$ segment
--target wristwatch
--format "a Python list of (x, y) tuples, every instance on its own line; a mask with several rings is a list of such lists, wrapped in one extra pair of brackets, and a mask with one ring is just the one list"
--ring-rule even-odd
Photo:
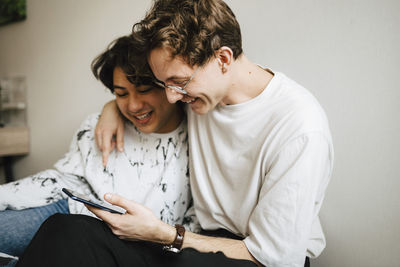
[(180, 252), (183, 244), (184, 234), (185, 234), (185, 230), (184, 226), (180, 225), (181, 224), (177, 224), (175, 225), (176, 231), (176, 235), (174, 240), (172, 244), (164, 246), (163, 249), (171, 252), (178, 253)]

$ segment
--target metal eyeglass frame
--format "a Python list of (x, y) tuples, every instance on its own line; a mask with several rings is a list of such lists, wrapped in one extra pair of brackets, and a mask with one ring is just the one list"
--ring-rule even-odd
[(199, 69), (198, 67), (195, 72), (194, 72), (190, 78), (185, 84), (183, 87), (175, 85), (165, 85), (165, 83), (158, 80), (155, 80), (154, 83), (164, 88), (168, 88), (176, 91), (177, 92), (182, 94), (187, 95), (188, 93), (185, 89), (190, 82), (195, 76)]

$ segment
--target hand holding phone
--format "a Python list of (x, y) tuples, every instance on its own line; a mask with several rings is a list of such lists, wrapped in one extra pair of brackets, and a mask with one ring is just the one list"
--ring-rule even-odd
[(105, 210), (112, 213), (123, 214), (125, 213), (125, 210), (119, 207), (108, 204), (107, 203), (98, 201), (98, 202), (91, 201), (88, 197), (73, 191), (69, 189), (63, 188), (62, 187), (62, 191), (74, 200), (78, 201), (83, 203), (100, 209)]

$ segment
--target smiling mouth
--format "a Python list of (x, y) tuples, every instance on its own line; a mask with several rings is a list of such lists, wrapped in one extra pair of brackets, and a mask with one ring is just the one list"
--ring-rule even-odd
[(137, 120), (142, 121), (149, 117), (152, 113), (152, 111), (149, 112), (144, 114), (143, 114), (139, 116), (134, 116)]
[(189, 104), (192, 103), (198, 99), (196, 98), (192, 98), (192, 99), (185, 101), (182, 100), (182, 102)]

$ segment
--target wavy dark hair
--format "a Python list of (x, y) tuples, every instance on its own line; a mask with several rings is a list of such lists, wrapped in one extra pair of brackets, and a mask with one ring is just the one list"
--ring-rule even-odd
[[(139, 54), (140, 52), (136, 47), (137, 42), (133, 42), (132, 36), (124, 36), (115, 40), (108, 46), (106, 50), (94, 59), (91, 64), (91, 69), (95, 77), (101, 81), (112, 93), (114, 92), (113, 83), (113, 74), (115, 67), (120, 67), (125, 74), (128, 80), (129, 81), (136, 86), (145, 85), (151, 85), (157, 87), (153, 82), (154, 78), (150, 69), (144, 66)], [(138, 60), (138, 64), (134, 63)]]
[[(243, 53), (240, 27), (233, 12), (226, 3), (221, 0), (156, 0), (151, 8), (143, 20), (133, 26), (132, 35), (137, 46), (142, 52), (142, 60), (144, 55), (148, 56), (152, 50), (161, 47), (169, 47), (172, 52), (171, 57), (182, 56), (189, 65), (197, 65), (201, 66), (207, 63), (215, 55), (215, 51), (224, 46), (232, 48), (234, 60), (236, 59)], [(146, 67), (145, 62), (140, 65)]]

